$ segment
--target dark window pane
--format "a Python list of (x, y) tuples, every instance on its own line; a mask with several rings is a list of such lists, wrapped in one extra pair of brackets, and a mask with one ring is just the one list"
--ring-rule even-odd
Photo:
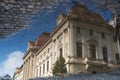
[(90, 30), (89, 34), (92, 36), (93, 34), (93, 30)]
[(115, 54), (116, 59), (118, 62), (119, 58), (119, 54)]
[(103, 60), (107, 62), (108, 62), (108, 57), (107, 48), (105, 47), (103, 47)]
[(47, 61), (47, 73), (49, 70), (49, 61)]
[(45, 72), (45, 64), (43, 64), (43, 75)]
[(95, 45), (89, 45), (90, 55), (91, 58), (96, 58), (96, 49)]
[(81, 42), (77, 42), (76, 44), (77, 52), (77, 57), (82, 57), (82, 43)]
[(62, 48), (60, 48), (60, 49), (59, 52), (60, 50), (60, 55), (62, 55)]
[(41, 76), (41, 66), (40, 69), (39, 75)]
[(78, 34), (79, 32), (80, 34), (80, 27), (75, 28), (78, 30), (76, 30)]
[(103, 32), (102, 34), (102, 38), (105, 38), (105, 34)]

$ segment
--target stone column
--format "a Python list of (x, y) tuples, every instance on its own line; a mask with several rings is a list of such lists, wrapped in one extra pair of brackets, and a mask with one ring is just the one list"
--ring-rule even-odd
[(83, 31), (82, 38), (82, 54), (83, 56), (81, 57), (86, 57), (86, 50), (85, 37), (85, 33)]
[(58, 60), (59, 55), (58, 52), (59, 54), (58, 45), (58, 36), (56, 39), (56, 56)]
[(28, 78), (30, 78), (30, 56), (28, 59)]
[(26, 69), (27, 67), (26, 76), (27, 74), (26, 79), (28, 79), (28, 58), (27, 60)]
[(65, 46), (66, 45), (65, 40), (65, 32), (64, 31), (62, 32), (63, 36), (63, 57), (65, 58), (66, 57)]
[(25, 60), (25, 73), (24, 71), (25, 75), (25, 79), (24, 77), (25, 80), (27, 76), (27, 62)]
[(74, 57), (76, 56), (75, 49), (75, 37), (73, 37), (77, 35), (74, 34), (74, 30), (73, 25), (72, 26), (70, 22), (69, 21), (68, 28), (68, 36), (69, 34), (68, 38), (69, 42), (68, 40), (69, 44), (68, 42), (69, 47), (68, 48), (68, 52), (67, 65), (66, 64), (68, 74), (69, 74), (74, 72), (74, 68), (73, 65), (75, 64), (69, 64), (70, 58), (71, 57), (75, 58)]
[(25, 61), (25, 65), (24, 76), (24, 80), (26, 80), (27, 74), (27, 61)]
[(107, 52), (108, 56), (108, 60), (110, 63), (111, 59), (111, 55), (112, 51), (111, 44), (111, 38), (110, 40), (109, 35), (107, 41), (108, 39), (108, 48)]
[(75, 37), (73, 37), (77, 35), (74, 35), (74, 30), (73, 26), (70, 26), (70, 30), (69, 34), (70, 40), (70, 54), (69, 55), (73, 57), (74, 56), (76, 56), (75, 51), (75, 46), (76, 48), (75, 43)]
[[(36, 72), (37, 64), (37, 57), (35, 55), (34, 62), (34, 77), (38, 77), (36, 76), (37, 70)], [(42, 55), (42, 57), (43, 57), (43, 56)]]
[(36, 58), (37, 60), (36, 55), (34, 55), (33, 64), (33, 77), (36, 77), (36, 65), (37, 67), (36, 62)]
[(27, 59), (26, 61), (25, 64), (26, 62), (25, 67), (25, 80), (27, 76)]
[(64, 40), (63, 43), (64, 41), (63, 45), (65, 57), (66, 59), (68, 56), (68, 48), (67, 50), (68, 46), (68, 29), (65, 29), (63, 35), (64, 38), (62, 39)]
[(26, 64), (24, 61), (23, 68), (23, 80), (25, 80), (25, 68), (26, 70), (25, 66), (26, 68), (25, 64)]
[(29, 77), (29, 59), (28, 57), (27, 66), (27, 80)]
[(31, 73), (32, 75), (31, 68), (31, 55), (29, 59), (30, 60), (29, 67), (30, 65), (29, 70), (29, 78), (31, 78)]

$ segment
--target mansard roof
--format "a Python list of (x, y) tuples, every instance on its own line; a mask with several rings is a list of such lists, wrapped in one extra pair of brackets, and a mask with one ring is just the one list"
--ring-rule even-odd
[(32, 46), (42, 47), (46, 42), (46, 40), (47, 42), (50, 37), (50, 33), (46, 32), (44, 32), (34, 41), (36, 42), (30, 41), (28, 41), (28, 47), (34, 47)]
[(106, 26), (107, 24), (104, 20), (101, 15), (95, 12), (94, 12), (87, 8), (87, 6), (86, 6), (78, 3), (74, 5), (71, 9), (69, 13), (73, 18), (73, 19), (80, 20), (82, 22), (95, 25), (100, 26)]
[(41, 47), (48, 41), (50, 37), (50, 33), (45, 32), (43, 33), (37, 38), (35, 42), (35, 46), (37, 46)]
[(50, 33), (46, 32), (44, 32), (34, 41), (36, 42), (30, 41), (28, 41), (28, 49), (26, 53), (23, 57), (23, 59), (28, 55), (31, 50), (37, 51), (38, 50), (50, 39)]

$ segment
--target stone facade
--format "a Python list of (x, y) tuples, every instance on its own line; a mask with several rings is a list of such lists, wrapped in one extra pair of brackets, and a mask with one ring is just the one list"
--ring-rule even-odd
[(25, 80), (31, 78), (38, 77), (53, 76), (52, 71), (53, 68), (55, 63), (61, 53), (64, 58), (65, 58), (65, 62), (68, 74), (75, 74), (93, 72), (100, 72), (109, 70), (118, 66), (120, 66), (116, 63), (119, 61), (119, 57), (117, 43), (113, 38), (114, 35), (115, 37), (115, 33), (113, 28), (105, 23), (101, 16), (88, 10), (86, 6), (79, 4), (75, 4), (71, 9), (69, 13), (65, 15), (61, 14), (57, 19), (57, 23), (56, 27), (50, 34), (46, 33), (44, 33), (34, 42), (29, 41), (29, 44), (27, 52), (24, 56), (23, 73), (23, 80)]
[(28, 48), (26, 53), (23, 58), (24, 61), (23, 66), (23, 80), (25, 80), (29, 78), (31, 78), (36, 76), (36, 61), (37, 63), (36, 58), (38, 56), (35, 55), (37, 51), (43, 47), (43, 46), (48, 40), (50, 36), (49, 37), (49, 33), (44, 33), (40, 35), (35, 41), (36, 42), (29, 41), (28, 44)]
[(23, 64), (20, 68), (16, 68), (16, 70), (13, 76), (14, 80), (23, 80)]

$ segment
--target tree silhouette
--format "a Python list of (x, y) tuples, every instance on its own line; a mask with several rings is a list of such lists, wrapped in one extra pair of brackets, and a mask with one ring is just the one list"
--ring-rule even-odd
[(58, 60), (57, 60), (53, 69), (53, 75), (56, 76), (63, 76), (66, 72), (67, 74), (67, 70), (65, 64), (65, 60), (62, 55), (61, 53)]

